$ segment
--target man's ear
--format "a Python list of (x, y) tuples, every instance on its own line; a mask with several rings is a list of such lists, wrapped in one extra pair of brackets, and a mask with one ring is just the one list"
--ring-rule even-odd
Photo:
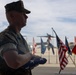
[(13, 18), (14, 16), (14, 14), (12, 13), (10, 13), (10, 17)]
[(15, 21), (16, 16), (14, 12), (13, 14), (11, 11), (10, 16), (11, 20), (14, 21)]

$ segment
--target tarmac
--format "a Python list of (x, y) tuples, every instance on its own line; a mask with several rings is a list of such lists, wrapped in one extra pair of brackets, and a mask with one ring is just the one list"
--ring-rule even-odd
[(59, 70), (60, 70), (59, 64), (43, 64), (45, 65), (40, 65), (36, 67), (32, 70), (32, 75), (71, 75), (76, 75), (76, 66), (73, 64), (69, 64), (63, 69), (65, 70), (61, 70), (60, 74), (59, 74)]

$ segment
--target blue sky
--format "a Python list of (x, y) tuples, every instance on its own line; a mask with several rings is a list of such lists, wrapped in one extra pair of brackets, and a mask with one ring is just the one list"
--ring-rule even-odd
[[(69, 43), (70, 42), (74, 42), (74, 36), (76, 36), (76, 0), (23, 0), (24, 4), (24, 5), (27, 9), (31, 10), (31, 14), (28, 15), (28, 17), (29, 17), (27, 22), (27, 26), (23, 28), (21, 32), (22, 34), (27, 36), (28, 40), (29, 42), (29, 40), (32, 41), (32, 37), (35, 37), (36, 40), (36, 41), (40, 40), (40, 38), (35, 36), (43, 35), (47, 35), (45, 34), (48, 33), (52, 35), (54, 35), (54, 33), (53, 33), (51, 28), (53, 27), (56, 32), (63, 42), (64, 42), (65, 36), (69, 37), (68, 38)], [(5, 12), (4, 5), (11, 2), (16, 1), (18, 0), (0, 0), (0, 18), (1, 16), (0, 21), (0, 31), (4, 30), (8, 25), (8, 23), (5, 16)], [(46, 38), (43, 38), (43, 41), (46, 41)]]

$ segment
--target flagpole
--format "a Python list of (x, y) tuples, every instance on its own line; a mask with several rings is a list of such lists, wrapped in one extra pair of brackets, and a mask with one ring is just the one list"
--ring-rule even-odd
[[(58, 63), (57, 60), (57, 50), (56, 53), (56, 63)], [(54, 30), (55, 35), (57, 35), (54, 29), (52, 27), (53, 32)]]
[(48, 50), (48, 62), (50, 65), (50, 50)]
[(75, 61), (75, 54), (74, 56), (74, 63)]
[(54, 30), (55, 35), (57, 35), (54, 29), (52, 27), (53, 32)]
[(47, 46), (48, 50), (48, 64), (50, 64), (50, 50), (49, 43), (49, 39), (47, 39), (47, 41), (48, 45), (47, 43), (48, 48)]
[(70, 55), (70, 57), (73, 63), (75, 66), (76, 68), (76, 65), (72, 58), (71, 57)]
[(60, 68), (59, 73), (60, 75), (61, 70)]
[(68, 58), (69, 56), (76, 68), (76, 65), (71, 56), (69, 54)]
[(58, 53), (56, 49), (56, 64), (58, 64), (58, 63), (57, 59), (58, 61), (57, 56)]

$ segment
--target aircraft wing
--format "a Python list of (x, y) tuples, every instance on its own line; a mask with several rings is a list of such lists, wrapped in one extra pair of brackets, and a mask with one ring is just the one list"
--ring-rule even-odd
[[(44, 45), (47, 45), (47, 42), (44, 42)], [(41, 43), (36, 43), (37, 45), (41, 45)]]

